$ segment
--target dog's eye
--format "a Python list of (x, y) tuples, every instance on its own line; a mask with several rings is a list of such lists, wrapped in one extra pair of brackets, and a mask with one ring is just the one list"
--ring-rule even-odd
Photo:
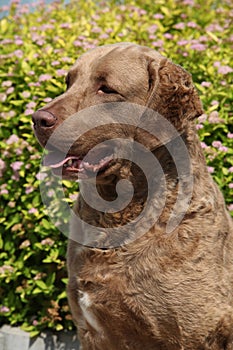
[(108, 85), (101, 85), (99, 89), (98, 88), (98, 93), (112, 94), (116, 94), (118, 92), (112, 88), (107, 86)]

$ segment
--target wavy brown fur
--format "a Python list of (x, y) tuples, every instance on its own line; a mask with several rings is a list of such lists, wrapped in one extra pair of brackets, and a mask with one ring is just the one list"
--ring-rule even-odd
[[(128, 244), (112, 249), (85, 248), (73, 240), (69, 240), (68, 259), (69, 285), (68, 294), (71, 309), (83, 350), (233, 350), (233, 230), (232, 221), (226, 210), (222, 195), (208, 172), (193, 120), (202, 113), (202, 107), (190, 75), (182, 68), (174, 64), (151, 49), (128, 44), (118, 44), (99, 48), (88, 53), (81, 57), (69, 73), (69, 89), (42, 109), (56, 116), (58, 125), (70, 115), (88, 106), (106, 102), (127, 101), (150, 107), (165, 117), (176, 127), (184, 141), (189, 152), (193, 174), (193, 192), (190, 204), (180, 224), (171, 234), (167, 235), (165, 229), (176, 200), (180, 182), (174, 163), (166, 148), (140, 128), (136, 130), (117, 128), (107, 128), (98, 133), (93, 131), (83, 136), (74, 146), (74, 151), (78, 154), (82, 154), (95, 145), (96, 139), (100, 142), (105, 137), (133, 137), (151, 149), (161, 164), (167, 181), (166, 198), (166, 205), (158, 220), (143, 236)], [(113, 214), (100, 212), (91, 208), (80, 195), (75, 208), (76, 213), (85, 221), (93, 225), (105, 227), (122, 226), (139, 215), (145, 205), (147, 194), (147, 185), (141, 170), (128, 162), (118, 162), (105, 177), (99, 180), (98, 189), (104, 199), (111, 200), (116, 198), (116, 183), (121, 179), (128, 179), (135, 184), (135, 194), (130, 204), (120, 212)], [(97, 77), (112, 84), (115, 89), (122, 92), (118, 95), (97, 95), (98, 84)], [(38, 128), (36, 133), (43, 146), (51, 134), (51, 130)], [(155, 190), (152, 200), (152, 211), (160, 203)], [(64, 132), (61, 138), (64, 143), (70, 134)], [(73, 221), (71, 232), (74, 237), (77, 230)], [(176, 147), (176, 140), (171, 140), (171, 147)], [(86, 233), (79, 231), (79, 236)]]

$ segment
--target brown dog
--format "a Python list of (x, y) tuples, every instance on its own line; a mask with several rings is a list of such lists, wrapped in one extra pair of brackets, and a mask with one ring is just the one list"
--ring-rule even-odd
[[(145, 128), (151, 123), (150, 112), (144, 127), (135, 127), (131, 114), (129, 123), (104, 123), (86, 131), (72, 145), (63, 161), (50, 161), (53, 168), (60, 169), (64, 177), (71, 179), (83, 178), (83, 188), (90, 186), (91, 178), (95, 174), (98, 192), (87, 191), (94, 204), (97, 194), (106, 201), (111, 202), (117, 199), (116, 187), (119, 180), (130, 180), (134, 187), (134, 194), (131, 201), (123, 208), (112, 212), (92, 207), (80, 194), (75, 209), (76, 214), (82, 221), (99, 230), (97, 237), (88, 247), (80, 243), (85, 241), (84, 226), (76, 224), (75, 218), (71, 226), (71, 238), (69, 242), (68, 257), (69, 286), (68, 291), (70, 305), (83, 350), (205, 350), (233, 350), (233, 227), (231, 219), (226, 210), (222, 195), (209, 174), (195, 129), (194, 119), (202, 114), (202, 107), (189, 73), (151, 49), (131, 44), (118, 44), (100, 47), (83, 55), (70, 70), (67, 77), (67, 91), (34, 114), (33, 119), (36, 134), (41, 144), (45, 145), (55, 130), (61, 129), (62, 122), (72, 115), (92, 106), (108, 106), (119, 102), (148, 107), (171, 124), (177, 135), (160, 140)], [(119, 138), (143, 144), (158, 161), (163, 174), (157, 169), (153, 172), (151, 164), (143, 163), (147, 172), (153, 174), (153, 179), (149, 178), (155, 184), (149, 202), (149, 208), (143, 234), (137, 234), (142, 220), (136, 221), (147, 204), (148, 190), (145, 175), (132, 161), (114, 158), (106, 145), (95, 151), (84, 161), (86, 154), (104, 140)], [(190, 164), (184, 164), (185, 170), (180, 178), (172, 152), (182, 161), (185, 156), (177, 141), (180, 137), (189, 155)], [(174, 215), (174, 208), (183, 179), (188, 179), (183, 194), (190, 185), (190, 173), (192, 177), (192, 190), (189, 202), (184, 196)], [(62, 150), (62, 145), (66, 145), (72, 131), (66, 126), (53, 146)], [(111, 228), (123, 228), (116, 243), (106, 232)], [(166, 228), (172, 215), (181, 218), (168, 235)], [(153, 223), (153, 217), (157, 212), (163, 194), (167, 198), (158, 218)], [(135, 236), (128, 235), (127, 224), (133, 221), (137, 222), (133, 227)], [(161, 135), (168, 129), (158, 120), (158, 128)], [(85, 124), (85, 117), (80, 116), (80, 125)], [(125, 185), (124, 194), (130, 188)]]

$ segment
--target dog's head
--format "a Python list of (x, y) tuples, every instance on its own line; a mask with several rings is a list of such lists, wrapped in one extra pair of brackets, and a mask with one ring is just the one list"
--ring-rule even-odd
[[(134, 111), (124, 117), (128, 123), (116, 122), (111, 115), (111, 106), (124, 102), (149, 108), (164, 118), (180, 133), (184, 131), (192, 120), (202, 114), (202, 106), (192, 82), (191, 76), (184, 69), (165, 58), (155, 51), (151, 49), (133, 44), (123, 43), (119, 44), (102, 46), (88, 52), (81, 56), (70, 70), (66, 79), (67, 89), (64, 93), (36, 112), (33, 116), (35, 134), (43, 147), (47, 145), (51, 152), (46, 161), (55, 169), (61, 169), (65, 178), (73, 178), (89, 176), (94, 173), (101, 177), (105, 177), (117, 170), (117, 160), (113, 158), (114, 150), (103, 142), (107, 140), (125, 139), (130, 138), (142, 144), (150, 149), (156, 148), (159, 144), (158, 140), (147, 131), (135, 125), (132, 119)], [(80, 112), (94, 106), (105, 106), (109, 114), (108, 122), (100, 123), (96, 126), (94, 122), (97, 116), (93, 114), (93, 128), (90, 120), (87, 122), (85, 113)], [(72, 135), (76, 127), (73, 118), (71, 123), (65, 123), (71, 115), (80, 119), (77, 125), (88, 124), (88, 128), (78, 131), (79, 137), (72, 139)], [(51, 137), (57, 129), (56, 139)], [(64, 152), (66, 156), (60, 156), (58, 152)], [(115, 142), (114, 147), (120, 147)], [(148, 125), (151, 121), (147, 119)]]

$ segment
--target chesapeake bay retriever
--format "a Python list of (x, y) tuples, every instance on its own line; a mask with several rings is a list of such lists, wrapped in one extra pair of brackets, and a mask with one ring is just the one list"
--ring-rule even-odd
[[(163, 143), (143, 128), (135, 127), (132, 122), (126, 123), (100, 125), (85, 133), (73, 143), (63, 161), (49, 160), (55, 172), (59, 169), (64, 177), (76, 180), (80, 178), (80, 186), (88, 187), (94, 173), (99, 195), (110, 203), (117, 198), (116, 186), (119, 180), (128, 179), (133, 184), (134, 192), (132, 199), (125, 207), (113, 212), (93, 208), (80, 193), (75, 208), (76, 216), (97, 229), (121, 228), (137, 218), (142, 212), (148, 198), (147, 181), (139, 166), (130, 161), (110, 157), (110, 152), (101, 149), (84, 162), (85, 155), (99, 143), (107, 139), (128, 138), (144, 145), (160, 164), (166, 184), (165, 204), (159, 216), (146, 232), (122, 244), (109, 246), (103, 243), (108, 234), (97, 236), (95, 245), (82, 245), (74, 235), (83, 236), (82, 225), (77, 228), (74, 221), (71, 225), (71, 234), (68, 251), (68, 269), (69, 277), (68, 296), (71, 309), (83, 350), (205, 350), (233, 350), (233, 228), (232, 221), (226, 209), (222, 195), (209, 174), (195, 128), (195, 119), (202, 114), (202, 106), (189, 74), (183, 69), (153, 50), (133, 44), (122, 44), (98, 47), (80, 57), (67, 75), (67, 91), (49, 103), (33, 115), (35, 133), (41, 145), (45, 146), (52, 134), (68, 117), (88, 108), (114, 104), (119, 102), (148, 107), (169, 122), (182, 140), (189, 155), (192, 180), (192, 194), (185, 210), (178, 206), (177, 215), (182, 211), (178, 225), (168, 234), (166, 227), (175, 205), (181, 180), (170, 150), (174, 149), (182, 161), (183, 151), (177, 147), (177, 136)], [(156, 192), (164, 188), (160, 183), (163, 176), (149, 167), (156, 185), (150, 198), (149, 223), (160, 199)], [(74, 130), (59, 133), (58, 144), (53, 146), (61, 150)], [(89, 196), (95, 201), (96, 192), (89, 191)], [(141, 225), (139, 219), (134, 231)], [(127, 230), (120, 231), (127, 236)], [(102, 241), (98, 246), (98, 236)], [(86, 121), (81, 119), (80, 125)]]

